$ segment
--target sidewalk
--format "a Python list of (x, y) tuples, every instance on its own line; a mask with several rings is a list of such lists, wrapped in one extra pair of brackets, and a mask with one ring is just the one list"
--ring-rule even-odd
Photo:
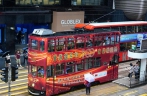
[(121, 78), (113, 81), (113, 83), (114, 83), (125, 86), (129, 88), (137, 87), (143, 85), (143, 84), (147, 84), (147, 79), (144, 81), (140, 81), (135, 79), (135, 77), (132, 77), (131, 79), (128, 77), (123, 77), (125, 78)]

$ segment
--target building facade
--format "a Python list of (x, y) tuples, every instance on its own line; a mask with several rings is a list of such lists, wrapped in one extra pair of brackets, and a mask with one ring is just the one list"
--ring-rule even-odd
[(113, 3), (113, 0), (0, 0), (0, 14), (1, 12), (0, 19), (0, 39), (1, 37), (0, 44), (0, 49), (4, 50), (4, 51), (8, 50), (12, 51), (13, 54), (15, 51), (16, 50), (14, 45), (17, 43), (16, 40), (16, 35), (18, 31), (22, 31), (24, 35), (23, 40), (26, 40), (22, 43), (24, 44), (27, 44), (27, 38), (34, 28), (52, 28), (53, 16), (53, 11), (63, 12), (76, 11), (84, 11), (84, 22), (105, 22), (110, 19), (112, 19), (112, 16), (110, 15), (103, 16), (113, 11), (112, 7)]

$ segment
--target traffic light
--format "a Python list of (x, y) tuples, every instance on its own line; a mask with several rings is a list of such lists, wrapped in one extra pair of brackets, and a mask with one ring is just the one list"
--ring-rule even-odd
[(12, 66), (11, 67), (11, 81), (16, 81), (14, 80), (18, 79), (18, 67)]
[(4, 76), (0, 79), (6, 83), (7, 81), (8, 83), (8, 67), (4, 67), (3, 69), (2, 67), (2, 72), (1, 75)]

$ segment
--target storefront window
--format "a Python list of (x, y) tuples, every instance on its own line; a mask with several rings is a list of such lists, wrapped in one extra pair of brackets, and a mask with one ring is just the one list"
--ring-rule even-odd
[(71, 0), (71, 5), (75, 6), (78, 5), (98, 5), (102, 6), (103, 4), (103, 6), (108, 5), (105, 3), (109, 0)]
[(60, 4), (60, 0), (16, 0), (16, 5), (53, 5)]

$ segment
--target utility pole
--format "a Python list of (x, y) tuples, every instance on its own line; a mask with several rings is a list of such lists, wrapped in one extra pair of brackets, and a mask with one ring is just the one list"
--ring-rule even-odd
[(9, 63), (8, 66), (8, 96), (11, 96), (11, 63)]

